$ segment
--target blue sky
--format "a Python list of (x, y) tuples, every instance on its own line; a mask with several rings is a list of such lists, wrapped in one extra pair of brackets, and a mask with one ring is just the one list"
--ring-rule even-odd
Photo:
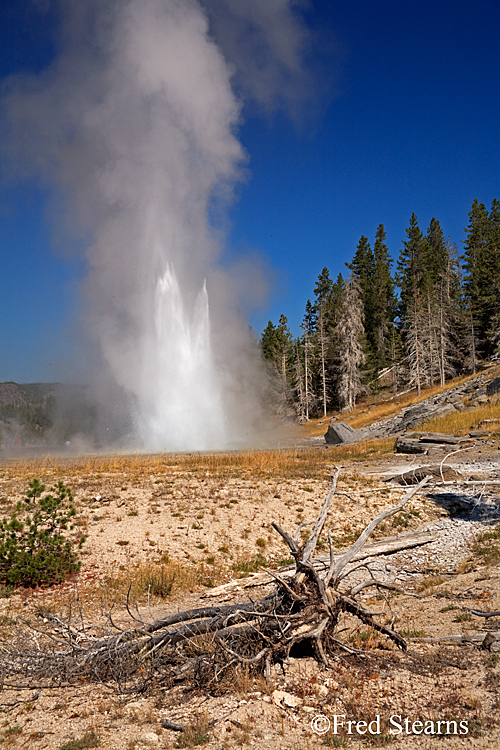
[[(494, 198), (500, 198), (500, 45), (500, 2), (496, 0), (442, 0), (411, 2), (396, 0), (353, 0), (349, 3), (332, 0), (312, 0), (305, 21), (333, 43), (331, 59), (322, 59), (320, 90), (329, 90), (314, 116), (297, 125), (281, 112), (267, 119), (250, 108), (238, 134), (248, 155), (248, 180), (237, 188), (238, 200), (230, 209), (229, 251), (235, 253), (260, 252), (271, 270), (273, 282), (266, 305), (250, 314), (250, 322), (257, 333), (284, 312), (294, 333), (298, 333), (307, 297), (312, 297), (315, 281), (325, 265), (334, 279), (352, 257), (361, 234), (372, 240), (379, 222), (385, 225), (390, 253), (397, 258), (412, 211), (425, 231), (433, 215), (439, 220), (445, 234), (460, 247), (471, 204), (475, 197), (489, 206)], [(0, 174), (0, 380), (31, 381), (61, 379), (75, 317), (83, 263), (63, 247), (52, 247), (53, 231), (46, 213), (47, 195), (37, 186), (7, 184)], [(35, 74), (50, 62), (53, 51), (51, 44), (52, 12), (36, 12), (32, 0), (1, 0), (0, 5), (0, 77), (23, 70)]]

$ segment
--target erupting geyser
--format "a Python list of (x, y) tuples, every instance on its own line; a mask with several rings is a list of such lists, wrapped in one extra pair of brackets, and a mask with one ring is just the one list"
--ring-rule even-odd
[(211, 343), (208, 296), (205, 282), (199, 293), (191, 317), (187, 314), (180, 289), (172, 269), (169, 265), (164, 275), (158, 282), (155, 303), (155, 325), (148, 365), (144, 368), (145, 378), (139, 409), (141, 429), (144, 441), (153, 449), (161, 449), (166, 445), (176, 450), (196, 450), (210, 448), (226, 447), (230, 439), (221, 384), (216, 372)]
[[(127, 405), (132, 430), (127, 445), (148, 450), (197, 450), (227, 447), (249, 435), (249, 417), (257, 413), (248, 332), (239, 317), (229, 278), (218, 266), (222, 243), (210, 220), (231, 198), (233, 185), (240, 177), (245, 154), (235, 135), (242, 108), (232, 89), (232, 75), (240, 75), (240, 89), (271, 110), (273, 97), (290, 89), (291, 73), (298, 75), (301, 32), (290, 10), (291, 0), (89, 0), (60, 0), (59, 52), (47, 69), (36, 75), (11, 77), (3, 101), (5, 126), (10, 129), (8, 144), (13, 169), (24, 178), (38, 178), (52, 189), (52, 213), (57, 219), (59, 234), (85, 245), (87, 273), (83, 286), (82, 303), (85, 325), (100, 354), (99, 392), (115, 395), (103, 399), (100, 410), (104, 426), (120, 400)], [(245, 57), (251, 64), (243, 71)], [(232, 58), (229, 65), (223, 50)]]

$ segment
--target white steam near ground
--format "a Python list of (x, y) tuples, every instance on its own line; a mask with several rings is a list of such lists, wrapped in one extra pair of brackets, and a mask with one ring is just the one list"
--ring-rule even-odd
[[(100, 433), (121, 441), (122, 448), (150, 450), (206, 450), (226, 448), (254, 441), (260, 417), (260, 364), (255, 342), (238, 310), (241, 279), (219, 265), (224, 246), (221, 214), (232, 199), (233, 188), (245, 175), (246, 155), (237, 135), (245, 96), (267, 113), (286, 105), (292, 115), (308, 84), (302, 61), (308, 37), (289, 0), (59, 0), (59, 51), (49, 67), (37, 75), (12, 77), (4, 88), (2, 108), (12, 174), (17, 178), (39, 180), (52, 191), (52, 216), (60, 239), (84, 249), (87, 270), (82, 289), (82, 317), (87, 341), (81, 346), (93, 368), (92, 395), (99, 400)], [(264, 280), (252, 272), (254, 285), (248, 297), (259, 297)]]

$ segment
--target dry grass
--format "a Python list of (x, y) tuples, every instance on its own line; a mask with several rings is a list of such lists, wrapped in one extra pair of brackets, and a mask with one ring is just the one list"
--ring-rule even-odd
[(486, 566), (497, 566), (500, 561), (500, 524), (499, 524), (491, 530), (484, 533), (478, 537), (472, 547), (472, 554), (469, 562), (473, 562), (482, 564)]
[(71, 475), (72, 479), (99, 480), (125, 475), (128, 481), (157, 481), (182, 475), (216, 478), (236, 477), (285, 479), (308, 478), (323, 478), (330, 473), (333, 464), (344, 457), (352, 459), (381, 455), (392, 450), (394, 440), (381, 440), (360, 443), (354, 446), (307, 448), (298, 448), (205, 454), (112, 455), (94, 456), (68, 459), (56, 456), (39, 459), (12, 461), (9, 466), (9, 475), (12, 479), (41, 478), (44, 483), (50, 484)]
[(446, 579), (439, 575), (424, 577), (418, 586), (417, 589), (418, 592), (425, 592), (425, 595), (429, 595), (434, 592), (435, 589), (445, 582)]
[(202, 563), (195, 565), (189, 565), (173, 560), (168, 560), (158, 563), (149, 561), (141, 563), (126, 571), (121, 571), (118, 575), (114, 573), (106, 581), (106, 587), (122, 600), (129, 589), (132, 600), (141, 600), (148, 594), (154, 598), (164, 599), (180, 591), (193, 590), (202, 585), (208, 586), (215, 585), (223, 578), (222, 572)]
[(197, 715), (183, 733), (177, 737), (173, 745), (174, 748), (188, 748), (207, 744), (210, 739), (209, 731), (210, 722), (208, 714), (202, 713)]
[(456, 435), (465, 435), (471, 430), (483, 428), (488, 429), (488, 424), (483, 424), (488, 420), (497, 420), (491, 428), (493, 433), (500, 434), (500, 401), (491, 401), (470, 411), (457, 411), (440, 418), (433, 419), (422, 425), (419, 429), (423, 431), (427, 431), (445, 433), (450, 433)]
[(343, 458), (353, 461), (363, 461), (371, 458), (375, 458), (389, 454), (394, 452), (394, 448), (395, 438), (391, 438), (377, 439), (365, 441), (358, 442), (360, 443), (335, 446), (330, 447), (332, 457), (337, 461)]

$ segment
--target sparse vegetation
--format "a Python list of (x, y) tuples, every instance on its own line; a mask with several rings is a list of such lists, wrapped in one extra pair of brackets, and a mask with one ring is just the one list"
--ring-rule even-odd
[(254, 558), (243, 558), (234, 563), (232, 567), (233, 571), (242, 577), (251, 573), (257, 572), (267, 565), (267, 561), (261, 551)]
[(64, 744), (60, 746), (59, 750), (86, 750), (91, 748), (95, 748), (99, 747), (100, 743), (100, 738), (93, 731), (87, 733), (78, 739), (71, 740)]
[(500, 561), (500, 523), (491, 531), (486, 532), (478, 537), (472, 547), (471, 561), (480, 562), (485, 565), (490, 566), (497, 565)]
[(430, 594), (434, 589), (446, 581), (442, 576), (438, 575), (434, 575), (432, 576), (424, 577), (418, 586), (417, 589), (418, 592), (426, 592), (426, 594)]
[(209, 719), (204, 713), (203, 715), (197, 716), (191, 724), (187, 727), (185, 731), (180, 734), (174, 743), (174, 748), (188, 748), (207, 744), (210, 739), (210, 735), (208, 731), (209, 727)]
[[(170, 559), (168, 555), (164, 555), (160, 562), (143, 562), (106, 578), (105, 584), (108, 595), (112, 595), (114, 600), (123, 602), (128, 594), (132, 601), (143, 601), (147, 595), (162, 599), (167, 598), (174, 593), (192, 590), (200, 586), (207, 586), (216, 585), (225, 579), (225, 572), (215, 565), (215, 556), (210, 556), (203, 562), (195, 564), (184, 564), (179, 561)], [(206, 565), (211, 565), (209, 573)]]
[(71, 490), (59, 481), (50, 492), (45, 492), (45, 487), (38, 479), (30, 481), (24, 502), (19, 501), (11, 517), (0, 520), (0, 581), (7, 585), (25, 586), (48, 585), (61, 582), (67, 575), (80, 569), (79, 552), (85, 540), (84, 536), (68, 538), (67, 534), (74, 529), (73, 520), (76, 514)]
[(462, 612), (455, 617), (455, 621), (458, 622), (468, 622), (473, 620), (471, 619), (473, 619), (471, 614), (467, 612)]

